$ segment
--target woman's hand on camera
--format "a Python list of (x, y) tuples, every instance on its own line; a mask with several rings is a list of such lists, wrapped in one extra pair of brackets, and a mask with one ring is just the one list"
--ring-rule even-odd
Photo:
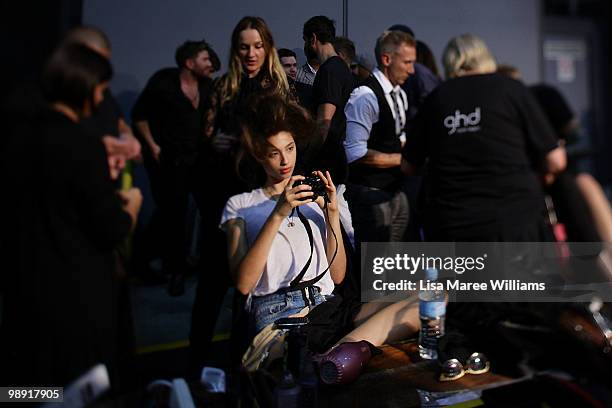
[[(331, 177), (329, 170), (324, 173), (320, 171), (314, 171), (312, 174), (317, 176), (322, 182), (325, 187), (325, 190), (329, 201), (328, 204), (328, 210), (331, 212), (338, 211), (338, 205), (337, 200), (336, 189)], [(325, 201), (324, 197), (318, 196), (315, 201), (322, 210), (325, 206)]]
[(306, 177), (300, 175), (292, 176), (280, 197), (275, 208), (276, 213), (283, 217), (288, 217), (293, 209), (293, 208), (312, 202), (312, 197), (313, 193), (311, 190), (311, 186), (303, 184), (293, 187), (293, 184), (298, 180), (302, 180)]

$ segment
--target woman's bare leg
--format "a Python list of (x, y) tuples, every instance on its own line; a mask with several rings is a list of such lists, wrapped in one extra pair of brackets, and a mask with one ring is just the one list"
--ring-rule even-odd
[(603, 242), (612, 242), (612, 210), (608, 201), (599, 183), (589, 174), (581, 173), (576, 178), (576, 182), (584, 197), (590, 210), (598, 233)]
[(355, 317), (353, 321), (354, 327), (358, 327), (379, 311), (396, 302), (390, 302), (379, 301), (373, 302), (363, 303), (358, 314)]
[(416, 294), (409, 298), (389, 305), (378, 302), (373, 302), (365, 304), (355, 320), (356, 328), (341, 339), (338, 343), (366, 340), (376, 346), (381, 345), (385, 343), (407, 338), (418, 332), (420, 325), (418, 310), (419, 305), (417, 296)]
[(600, 268), (605, 274), (607, 279), (612, 281), (612, 211), (610, 204), (599, 183), (589, 174), (585, 173), (581, 173), (576, 178), (576, 182), (589, 208), (597, 231), (601, 239), (606, 245), (599, 255), (598, 264)]

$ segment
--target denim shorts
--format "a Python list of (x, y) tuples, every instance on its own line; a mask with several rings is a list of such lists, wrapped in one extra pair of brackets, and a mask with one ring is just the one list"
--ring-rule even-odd
[[(251, 300), (250, 313), (250, 326), (252, 334), (257, 334), (266, 326), (281, 318), (287, 317), (298, 313), (307, 306), (300, 290), (279, 292), (261, 296), (253, 296)], [(319, 288), (314, 286), (314, 300), (315, 306), (323, 303), (326, 299), (320, 292)]]

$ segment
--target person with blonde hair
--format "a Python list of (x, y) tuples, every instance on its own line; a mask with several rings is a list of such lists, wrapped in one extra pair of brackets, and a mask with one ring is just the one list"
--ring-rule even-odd
[(202, 210), (202, 229), (206, 245), (201, 256), (206, 260), (197, 289), (193, 307), (190, 339), (195, 364), (201, 364), (210, 343), (219, 312), (230, 281), (226, 257), (219, 255), (225, 253), (225, 239), (218, 227), (217, 222), (229, 197), (247, 190), (247, 185), (255, 184), (256, 180), (243, 180), (238, 176), (236, 159), (241, 147), (240, 117), (248, 105), (248, 98), (253, 95), (275, 95), (284, 100), (291, 99), (287, 78), (279, 59), (272, 34), (265, 21), (261, 17), (246, 16), (239, 21), (232, 32), (228, 70), (214, 85), (205, 119), (202, 149), (200, 157), (200, 175), (207, 177), (202, 186), (206, 194)]
[(239, 141), (237, 123), (235, 119), (240, 106), (250, 94), (262, 91), (287, 97), (289, 96), (289, 87), (286, 75), (280, 62), (272, 35), (266, 23), (262, 18), (248, 16), (241, 19), (232, 32), (228, 72), (220, 78), (216, 85), (207, 119), (206, 137), (210, 138), (213, 149), (220, 153), (228, 153), (236, 148)]
[(557, 174), (565, 168), (566, 162), (565, 152), (536, 100), (522, 83), (496, 73), (496, 63), (484, 41), (472, 34), (464, 34), (450, 40), (444, 51), (443, 60), (447, 80), (432, 93), (417, 116), (413, 130), (408, 136), (403, 155), (409, 164), (404, 168), (419, 167), (428, 159), (428, 175), (426, 180), (425, 231), (428, 240), (437, 239), (442, 241), (471, 240), (476, 237), (483, 241), (512, 239), (523, 242), (527, 231), (531, 241), (540, 241), (539, 225), (542, 221), (542, 206), (543, 198), (539, 178), (542, 174)]
[(443, 54), (443, 62), (446, 78), (452, 78), (460, 76), (478, 73), (488, 73), (495, 72), (497, 68), (496, 62), (483, 40), (472, 34), (466, 33), (452, 39), (447, 45)]
[[(474, 35), (465, 34), (451, 39), (444, 52), (443, 59), (447, 79), (431, 93), (417, 115), (412, 131), (408, 134), (403, 153), (405, 171), (410, 174), (417, 168), (426, 166), (422, 195), (423, 228), (426, 241), (435, 242), (536, 242), (552, 240), (552, 233), (545, 222), (543, 211), (544, 198), (540, 180), (544, 174), (558, 175), (566, 166), (566, 154), (540, 107), (528, 88), (520, 82), (497, 73), (495, 60), (483, 41)], [(524, 310), (522, 304), (502, 303), (466, 303), (454, 302), (447, 306), (447, 339), (458, 338), (456, 334), (470, 336), (469, 341), (476, 341), (473, 336), (494, 333), (492, 327), (505, 316), (511, 316)], [(490, 344), (495, 343), (494, 338), (487, 337)], [(449, 351), (442, 346), (442, 353)], [(481, 350), (487, 353), (496, 351)]]

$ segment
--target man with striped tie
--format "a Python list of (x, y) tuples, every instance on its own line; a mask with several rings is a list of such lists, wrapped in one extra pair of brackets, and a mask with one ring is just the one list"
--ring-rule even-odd
[(378, 66), (364, 83), (353, 91), (345, 108), (347, 127), (344, 145), (347, 158), (350, 166), (346, 197), (350, 207), (357, 242), (385, 242), (401, 240), (408, 222), (408, 201), (402, 187), (404, 177), (401, 171), (401, 149), (405, 141), (406, 114), (408, 107), (407, 95), (400, 87), (413, 72), (416, 58), (416, 42), (409, 34), (399, 31), (385, 31), (377, 40), (375, 51)]

